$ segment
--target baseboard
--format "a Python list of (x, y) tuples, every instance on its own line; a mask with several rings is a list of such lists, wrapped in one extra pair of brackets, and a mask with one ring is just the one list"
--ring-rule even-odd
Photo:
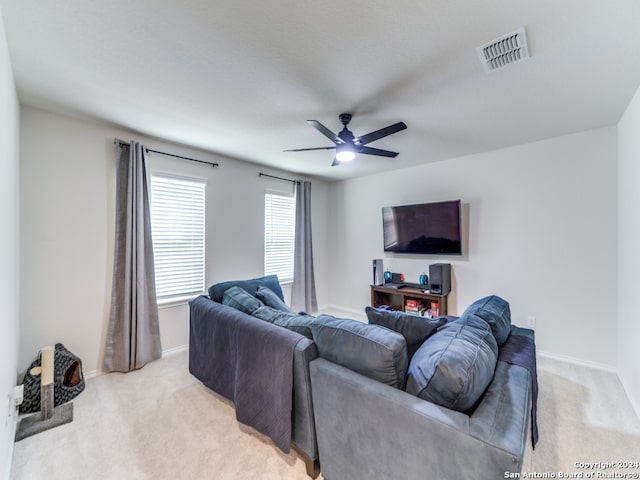
[(537, 353), (538, 356), (554, 360), (562, 361), (576, 365), (582, 366), (599, 370), (613, 373), (619, 376), (618, 369), (612, 366), (595, 362), (587, 361), (589, 360), (578, 359), (574, 357), (548, 352), (538, 350)]
[(162, 358), (163, 357), (174, 355), (188, 350), (188, 344), (186, 344), (180, 346), (165, 350), (163, 350), (162, 354)]
[[(188, 350), (188, 344), (187, 344), (165, 350), (162, 351), (162, 357), (174, 355)], [(87, 372), (83, 372), (84, 378), (89, 379), (105, 374), (102, 370), (95, 370)]]
[(332, 310), (343, 312), (351, 317), (355, 317), (355, 319), (366, 319), (366, 314), (365, 316), (364, 310), (358, 310), (350, 308), (332, 304), (328, 304), (319, 307), (319, 311)]

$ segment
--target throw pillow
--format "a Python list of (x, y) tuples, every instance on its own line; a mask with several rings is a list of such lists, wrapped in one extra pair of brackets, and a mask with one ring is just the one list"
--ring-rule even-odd
[(311, 325), (315, 319), (315, 317), (305, 314), (297, 314), (290, 311), (286, 312), (281, 310), (276, 309), (267, 305), (263, 305), (254, 311), (252, 315), (258, 318), (288, 329), (301, 334), (310, 339), (313, 339), (311, 329)]
[(469, 315), (475, 315), (479, 317), (489, 324), (492, 332), (499, 346), (503, 344), (509, 336), (511, 327), (511, 319), (509, 303), (500, 297), (493, 295), (478, 299), (468, 307), (463, 314), (462, 317)]
[(401, 334), (406, 339), (408, 356), (409, 362), (416, 351), (428, 337), (435, 333), (438, 327), (442, 325), (447, 321), (445, 317), (428, 318), (387, 309), (367, 306), (365, 310), (369, 323), (386, 327)]
[(262, 302), (250, 294), (240, 287), (235, 286), (226, 290), (223, 296), (222, 303), (235, 308), (245, 313), (250, 314), (263, 305)]
[(266, 305), (273, 308), (286, 312), (291, 312), (290, 308), (286, 304), (275, 292), (266, 286), (260, 285), (256, 293), (256, 297), (260, 300)]
[(275, 320), (280, 318), (284, 312), (273, 308), (266, 305), (262, 305), (250, 314), (251, 315), (262, 320), (266, 321), (273, 324)]
[(496, 341), (488, 324), (478, 316), (469, 315), (441, 326), (437, 333), (428, 338), (416, 352), (409, 366), (406, 391), (423, 399), (454, 410), (467, 412), (477, 403), (492, 380), (497, 362), (498, 349)]
[(355, 320), (338, 318), (327, 315), (320, 315), (311, 325), (312, 334), (320, 356), (326, 359), (355, 371), (370, 378), (397, 388), (404, 388), (408, 363), (406, 343), (405, 339), (398, 333), (381, 326), (366, 324)]
[(283, 300), (284, 299), (277, 275), (270, 275), (253, 279), (245, 280), (227, 281), (210, 286), (208, 292), (211, 300), (221, 303), (225, 291), (233, 286), (237, 286), (243, 289), (252, 295), (255, 294), (260, 286), (265, 286), (269, 288)]

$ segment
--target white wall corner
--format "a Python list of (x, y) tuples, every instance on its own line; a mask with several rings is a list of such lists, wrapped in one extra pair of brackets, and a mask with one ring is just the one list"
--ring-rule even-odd
[[(9, 439), (14, 439), (15, 437), (19, 415), (18, 414), (18, 408), (14, 403), (14, 399), (13, 394), (8, 394), (7, 397), (8, 402), (7, 411), (9, 412), (7, 416), (8, 429), (7, 431)], [(7, 480), (10, 480), (12, 468), (13, 454), (15, 443), (14, 441), (10, 441), (8, 445), (7, 454), (7, 463), (3, 478)]]
[(620, 372), (619, 377), (626, 393), (636, 413), (640, 419), (640, 378), (637, 367), (640, 362), (640, 351), (637, 347), (640, 336), (640, 325), (637, 321), (637, 307), (635, 297), (640, 281), (640, 251), (637, 247), (640, 237), (640, 220), (637, 215), (637, 206), (640, 201), (640, 193), (637, 188), (637, 184), (640, 179), (640, 165), (637, 160), (640, 154), (640, 139), (637, 134), (640, 124), (640, 86), (635, 93), (617, 126), (618, 146), (617, 172), (618, 176), (617, 191), (618, 195), (617, 214), (617, 247), (617, 273), (618, 277), (617, 302), (617, 340), (617, 364)]

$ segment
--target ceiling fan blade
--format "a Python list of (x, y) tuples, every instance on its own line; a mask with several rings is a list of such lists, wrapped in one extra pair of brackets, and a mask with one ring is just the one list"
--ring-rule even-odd
[(332, 167), (340, 165), (341, 163), (335, 156), (331, 164)]
[(362, 136), (356, 138), (354, 141), (356, 144), (365, 145), (379, 139), (390, 135), (398, 132), (407, 128), (406, 124), (403, 122), (400, 122)]
[(304, 151), (323, 150), (336, 149), (336, 145), (331, 147), (321, 147), (309, 148), (295, 149), (291, 149), (283, 150), (283, 152), (297, 152)]
[(322, 124), (316, 120), (307, 120), (307, 123), (317, 129), (318, 131), (337, 144), (342, 144), (345, 142), (341, 138), (326, 127)]
[(394, 152), (365, 146), (358, 149), (358, 153), (372, 155), (387, 157), (394, 158), (398, 155), (398, 152)]

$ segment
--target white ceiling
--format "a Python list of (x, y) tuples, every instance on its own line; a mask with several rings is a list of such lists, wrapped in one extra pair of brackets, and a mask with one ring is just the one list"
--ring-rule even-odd
[[(640, 3), (636, 0), (383, 0), (272, 0), (268, 1), (228, 0), (107, 0), (0, 0), (18, 93), (22, 103), (65, 114), (104, 120), (145, 134), (290, 171), (332, 179), (348, 178), (513, 145), (617, 123), (640, 83)], [(315, 118), (335, 132), (341, 128), (337, 117), (342, 111), (355, 114), (349, 128), (358, 136), (402, 120), (409, 128), (369, 146), (401, 152), (395, 159), (361, 155), (354, 162), (331, 168), (332, 151), (282, 153), (287, 148), (330, 146), (331, 142), (304, 121)], [(524, 25), (532, 58), (490, 74), (483, 72), (475, 48)]]

